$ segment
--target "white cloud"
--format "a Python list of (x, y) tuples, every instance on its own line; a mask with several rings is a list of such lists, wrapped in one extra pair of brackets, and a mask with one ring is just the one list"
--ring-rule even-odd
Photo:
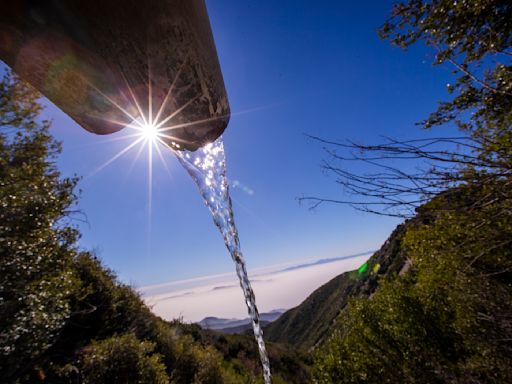
[[(196, 322), (207, 316), (213, 316), (225, 318), (247, 318), (247, 313), (242, 292), (234, 273), (231, 273), (173, 282), (166, 284), (141, 288), (143, 298), (156, 314), (168, 320), (180, 317), (185, 321)], [(251, 277), (252, 286), (255, 293), (259, 312), (265, 312), (279, 308), (291, 308), (301, 303), (310, 293), (336, 276), (346, 271), (357, 269), (368, 257), (371, 253), (343, 259), (334, 259), (328, 262), (324, 261), (320, 264), (314, 264), (303, 265), (299, 268), (286, 270), (281, 266), (271, 267), (260, 270)]]

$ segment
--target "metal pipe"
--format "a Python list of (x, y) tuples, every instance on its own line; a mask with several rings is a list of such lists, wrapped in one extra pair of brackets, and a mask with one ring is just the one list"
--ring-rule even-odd
[(222, 134), (229, 121), (230, 110), (204, 0), (104, 0), (92, 2), (88, 0), (0, 0), (0, 58), (23, 79), (32, 85), (85, 129), (98, 134), (107, 134), (118, 131), (138, 118), (156, 118), (162, 105), (158, 120), (166, 123), (160, 128), (169, 127), (165, 132), (169, 144), (175, 143), (185, 149), (194, 150), (215, 139)]

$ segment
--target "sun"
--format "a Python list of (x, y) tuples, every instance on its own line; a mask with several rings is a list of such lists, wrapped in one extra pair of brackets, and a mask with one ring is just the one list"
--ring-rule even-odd
[(147, 141), (153, 143), (159, 140), (159, 130), (156, 124), (150, 123), (144, 123), (140, 124), (141, 131), (140, 129), (140, 135)]
[(172, 135), (173, 130), (185, 126), (197, 124), (193, 122), (185, 124), (172, 124), (172, 120), (181, 113), (200, 96), (194, 97), (183, 105), (164, 115), (164, 112), (168, 106), (168, 102), (173, 90), (174, 80), (165, 97), (157, 110), (153, 109), (151, 82), (149, 82), (148, 91), (148, 102), (147, 109), (144, 111), (131, 88), (128, 89), (132, 98), (133, 106), (137, 113), (133, 114), (122, 107), (114, 100), (100, 92), (106, 99), (116, 107), (132, 121), (128, 125), (124, 122), (107, 119), (110, 123), (119, 124), (124, 128), (128, 128), (128, 133), (116, 138), (111, 139), (106, 141), (130, 140), (128, 144), (111, 158), (91, 172), (87, 177), (93, 176), (137, 146), (139, 147), (132, 164), (136, 162), (144, 149), (146, 149), (148, 161), (148, 185), (149, 197), (148, 206), (151, 206), (152, 175), (154, 155), (158, 155), (166, 171), (170, 174), (168, 166), (161, 149), (164, 148), (175, 153), (184, 149), (180, 143), (180, 139)]

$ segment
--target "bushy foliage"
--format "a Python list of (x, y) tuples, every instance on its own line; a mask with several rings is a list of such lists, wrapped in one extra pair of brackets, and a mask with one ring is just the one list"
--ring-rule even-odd
[(141, 342), (134, 336), (130, 334), (119, 336), (115, 336), (98, 342), (94, 342), (83, 350), (79, 361), (81, 375), (83, 384), (109, 384), (113, 383), (134, 384), (168, 384), (169, 380), (159, 355), (154, 353), (154, 344), (147, 341)]
[[(412, 227), (406, 236), (405, 244), (418, 272), (415, 289), (422, 299), (428, 311), (442, 310), (448, 324), (462, 339), (462, 357), (459, 366), (463, 380), (482, 382), (512, 382), (512, 246), (512, 203), (511, 180), (497, 180), (492, 184), (468, 185), (461, 188), (457, 199), (449, 198), (449, 209), (436, 214), (432, 222)], [(431, 204), (443, 204), (436, 201)]]
[(383, 283), (373, 297), (353, 300), (338, 320), (335, 332), (317, 355), (316, 374), (317, 383), (395, 382), (422, 383), (446, 382), (461, 383), (476, 382), (483, 383), (512, 382), (512, 249), (509, 244), (512, 238), (512, 194), (503, 190), (499, 193), (501, 199), (481, 207), (474, 204), (489, 196), (489, 185), (479, 189), (466, 187), (460, 190), (455, 202), (452, 196), (448, 201), (442, 196), (425, 206), (417, 219), (410, 222), (404, 240), (404, 247), (414, 266), (408, 275)]
[(194, 341), (191, 337), (187, 335), (179, 340), (176, 346), (176, 366), (180, 367), (174, 371), (172, 375), (172, 382), (178, 384), (184, 384), (188, 383), (195, 384), (203, 383), (212, 384), (219, 384), (224, 382), (221, 370), (221, 356), (213, 347), (209, 346), (204, 347)]
[(60, 146), (48, 133), (49, 123), (38, 119), (40, 107), (37, 101), (38, 95), (31, 89), (18, 82), (16, 78), (6, 74), (0, 82), (0, 376), (6, 382), (25, 375), (40, 357), (52, 344), (70, 315), (69, 298), (77, 285), (72, 266), (78, 232), (64, 219), (75, 201), (74, 189), (77, 179), (61, 178), (55, 164), (56, 155), (60, 152)]
[[(259, 353), (252, 334), (248, 335), (226, 334), (202, 330), (198, 325), (192, 324), (185, 325), (181, 323), (180, 328), (183, 333), (191, 336), (195, 342), (205, 346), (212, 346), (220, 358), (223, 383), (263, 383), (261, 373), (261, 366), (259, 360)], [(311, 383), (310, 368), (312, 362), (310, 356), (300, 348), (289, 346), (285, 344), (267, 343), (269, 359), (273, 368), (273, 383)]]

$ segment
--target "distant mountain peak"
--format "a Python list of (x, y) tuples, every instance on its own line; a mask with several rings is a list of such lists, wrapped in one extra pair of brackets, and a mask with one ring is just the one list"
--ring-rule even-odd
[[(225, 333), (242, 333), (251, 328), (251, 322), (250, 318), (238, 319), (230, 318), (232, 319), (220, 318), (212, 316), (209, 316), (196, 323), (204, 329), (214, 330)], [(287, 310), (285, 309), (275, 309), (268, 312), (260, 313), (260, 320), (263, 325), (267, 325), (276, 320)]]

